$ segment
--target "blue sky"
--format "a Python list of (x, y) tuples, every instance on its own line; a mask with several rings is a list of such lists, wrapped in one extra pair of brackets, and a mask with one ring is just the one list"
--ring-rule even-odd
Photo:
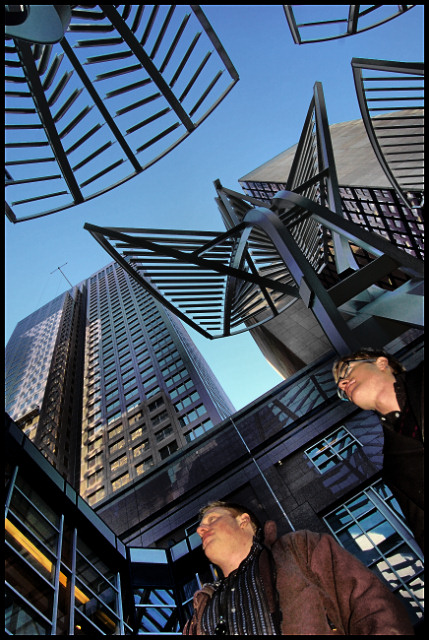
[[(146, 171), (112, 191), (79, 206), (42, 218), (14, 225), (7, 220), (5, 226), (6, 254), (6, 301), (5, 338), (7, 342), (17, 322), (70, 287), (56, 267), (66, 264), (62, 269), (70, 282), (76, 284), (110, 262), (110, 258), (83, 227), (85, 222), (103, 226), (223, 230), (214, 195), (213, 181), (218, 178), (224, 186), (239, 191), (239, 178), (297, 142), (303, 125), (315, 82), (322, 82), (330, 124), (359, 118), (360, 114), (355, 92), (350, 62), (353, 57), (403, 61), (423, 61), (423, 6), (419, 5), (398, 18), (362, 34), (318, 44), (294, 45), (281, 5), (201, 5), (239, 74), (240, 80), (221, 104), (196, 131), (166, 157)], [(282, 381), (265, 360), (250, 335), (246, 334), (218, 340), (208, 340), (186, 327), (238, 410)], [(348, 5), (326, 5), (327, 19), (345, 17)], [(300, 6), (300, 19), (310, 20), (314, 6)]]

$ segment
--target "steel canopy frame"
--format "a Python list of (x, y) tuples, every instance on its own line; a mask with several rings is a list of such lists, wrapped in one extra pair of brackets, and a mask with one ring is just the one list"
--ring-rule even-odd
[[(302, 195), (287, 191), (281, 191), (273, 199), (271, 209), (260, 207), (250, 208), (242, 222), (225, 233), (194, 232), (194, 236), (207, 234), (213, 237), (205, 243), (195, 242), (194, 248), (185, 252), (174, 248), (182, 232), (151, 230), (102, 228), (86, 223), (85, 227), (116, 261), (138, 282), (166, 307), (182, 320), (207, 337), (216, 338), (231, 335), (231, 327), (225, 327), (220, 335), (214, 336), (197, 321), (178, 309), (162, 292), (159, 278), (145, 276), (146, 266), (142, 257), (141, 267), (133, 266), (130, 256), (134, 254), (124, 249), (149, 249), (152, 256), (173, 258), (173, 265), (180, 273), (180, 265), (185, 263), (194, 265), (205, 271), (201, 273), (203, 285), (209, 274), (225, 274), (230, 281), (225, 288), (219, 287), (218, 293), (222, 293), (223, 309), (230, 304), (231, 295), (228, 291), (228, 284), (234, 288), (246, 282), (301, 297), (313, 313), (336, 351), (341, 354), (359, 348), (362, 338), (356, 328), (352, 329), (345, 320), (339, 307), (358, 294), (369, 289), (374, 282), (399, 267), (416, 282), (421, 282), (423, 277), (423, 262), (402, 251), (380, 236), (367, 231)], [(280, 214), (300, 207), (309, 217), (330, 230), (377, 256), (373, 262), (349, 276), (329, 290), (322, 285), (317, 274), (293, 236), (294, 222), (286, 223), (280, 218)], [(258, 272), (245, 271), (246, 260), (252, 233), (255, 229), (259, 234), (262, 230), (276, 254), (280, 256), (285, 269), (295, 283), (295, 287), (261, 276)], [(215, 247), (228, 250), (223, 262), (202, 255)], [(150, 234), (165, 233), (171, 246), (153, 242), (144, 237)], [(188, 288), (188, 295), (192, 297), (191, 280), (185, 281), (181, 272), (181, 287)], [(115, 246), (123, 250), (122, 255), (109, 243), (108, 238), (123, 243)], [(230, 316), (228, 309), (223, 318), (227, 321)], [(130, 236), (130, 232), (141, 234), (137, 237)], [(247, 317), (242, 316), (243, 323)]]
[[(349, 5), (347, 17), (333, 20), (321, 20), (303, 23), (297, 23), (295, 17), (293, 7), (301, 7), (301, 5), (283, 5), (284, 12), (295, 44), (301, 44), (322, 42), (350, 36), (375, 28), (401, 15), (417, 5), (396, 5), (398, 10), (377, 21), (372, 24), (365, 26), (362, 25), (362, 19), (376, 11), (380, 14), (382, 10), (388, 11), (392, 10), (393, 5), (373, 5), (361, 10), (361, 5)], [(337, 30), (340, 24), (345, 25), (345, 29), (342, 33), (308, 39), (304, 39), (301, 34), (302, 29), (310, 29), (317, 34), (319, 28), (329, 25), (334, 25)], [(335, 5), (339, 12), (346, 9), (347, 5)], [(323, 12), (323, 5), (317, 5), (317, 11), (321, 6)]]
[(57, 42), (29, 42), (31, 16), (37, 15), (22, 5), (23, 39), (18, 37), (20, 24), (7, 39), (5, 51), (6, 79), (6, 185), (8, 193), (6, 216), (15, 223), (52, 214), (84, 202), (110, 190), (150, 167), (171, 151), (198, 127), (223, 100), (239, 79), (237, 72), (199, 5), (71, 5), (71, 19), (64, 36)]
[[(354, 58), (351, 62), (358, 101), (364, 124), (373, 149), (388, 179), (407, 209), (413, 207), (412, 198), (407, 198), (407, 191), (422, 191), (424, 187), (424, 63), (412, 62), (401, 62)], [(380, 115), (380, 112), (389, 112), (388, 115)]]

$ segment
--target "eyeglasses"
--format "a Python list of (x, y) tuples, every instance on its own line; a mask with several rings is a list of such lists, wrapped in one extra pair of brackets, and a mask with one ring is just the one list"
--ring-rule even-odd
[(340, 399), (344, 401), (349, 401), (345, 390), (340, 388), (339, 385), (341, 381), (348, 378), (350, 374), (351, 370), (351, 363), (359, 362), (363, 362), (368, 363), (375, 362), (378, 358), (371, 358), (367, 359), (358, 359), (344, 360), (342, 363), (340, 372), (344, 374), (338, 378), (337, 385), (337, 394)]

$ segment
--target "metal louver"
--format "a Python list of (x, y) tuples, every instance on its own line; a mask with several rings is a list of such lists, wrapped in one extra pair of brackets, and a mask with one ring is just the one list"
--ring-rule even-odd
[(238, 80), (238, 75), (201, 8), (195, 5), (72, 5), (71, 20), (64, 37), (58, 43), (34, 44), (17, 37), (7, 37), (5, 58), (6, 74), (6, 179), (7, 195), (6, 214), (13, 223), (54, 213), (88, 200), (115, 187), (148, 168), (172, 150), (200, 125), (225, 97)]

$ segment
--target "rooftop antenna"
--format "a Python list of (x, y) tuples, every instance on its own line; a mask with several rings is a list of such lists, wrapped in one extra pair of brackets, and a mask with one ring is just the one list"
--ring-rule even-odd
[(59, 270), (66, 280), (69, 283), (70, 287), (74, 287), (73, 286), (63, 272), (61, 268), (67, 264), (68, 264), (67, 262), (62, 265), (58, 267), (53, 271), (50, 273), (52, 274), (57, 270)]

